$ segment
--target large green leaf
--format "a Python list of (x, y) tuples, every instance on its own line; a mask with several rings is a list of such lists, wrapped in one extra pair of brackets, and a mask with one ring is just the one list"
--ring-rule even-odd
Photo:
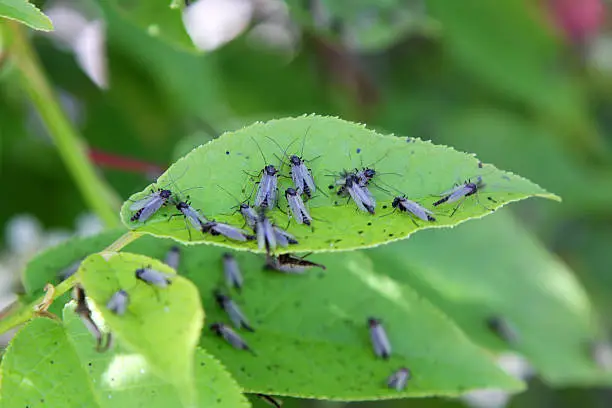
[[(116, 9), (121, 15), (134, 24), (146, 31), (150, 36), (155, 37), (173, 46), (181, 49), (195, 52), (197, 50), (186, 31), (182, 18), (182, 6), (179, 1), (161, 0), (112, 0), (107, 3)], [(103, 5), (107, 2), (99, 2)]]
[[(14, 339), (3, 359), (1, 368), (2, 378), (0, 393), (0, 405), (7, 408), (28, 406), (33, 407), (37, 406), (65, 408), (90, 407), (137, 407), (162, 408), (183, 406), (179, 394), (173, 386), (152, 373), (145, 359), (116, 343), (112, 349), (104, 353), (95, 352), (93, 339), (74, 312), (74, 304), (69, 304), (64, 311), (64, 325), (48, 319), (36, 319), (23, 328)], [(236, 383), (216, 359), (199, 350), (195, 359), (195, 365), (199, 394), (198, 407), (229, 408), (249, 406)]]
[[(474, 346), (452, 322), (407, 285), (386, 276), (386, 271), (375, 267), (365, 255), (358, 253), (320, 254), (311, 259), (326, 265), (327, 271), (314, 270), (302, 276), (288, 276), (262, 271), (263, 259), (254, 254), (236, 253), (246, 284), (240, 295), (232, 291), (232, 298), (241, 308), (255, 329), (254, 333), (237, 331), (257, 354), (235, 349), (205, 328), (200, 344), (225, 364), (246, 392), (253, 392), (328, 399), (353, 400), (396, 398), (404, 396), (455, 395), (477, 388), (497, 387), (513, 390), (520, 390), (520, 383), (502, 373), (481, 349)], [(222, 248), (190, 246), (183, 248), (179, 272), (190, 279), (199, 287), (209, 324), (216, 322), (229, 323), (227, 316), (215, 303), (212, 290), (222, 288), (223, 276), (221, 264)], [(366, 320), (370, 315), (383, 319), (395, 351), (389, 361), (378, 360), (374, 355), (369, 342)], [(129, 245), (129, 250), (163, 258), (172, 241), (161, 244), (159, 240), (149, 236)], [(385, 378), (401, 366), (410, 367), (414, 377), (404, 392), (386, 389)]]
[[(306, 116), (258, 123), (223, 136), (194, 150), (176, 163), (152, 185), (125, 202), (120, 214), (125, 224), (140, 231), (186, 242), (203, 242), (242, 249), (257, 250), (255, 242), (237, 243), (189, 229), (183, 217), (169, 217), (178, 211), (171, 206), (163, 208), (144, 224), (131, 222), (130, 204), (150, 193), (152, 188), (170, 188), (182, 199), (190, 198), (193, 207), (199, 209), (209, 218), (239, 226), (243, 225), (242, 217), (235, 211), (238, 201), (253, 198), (259, 171), (268, 163), (279, 165), (279, 157), (286, 148), (288, 154), (303, 155), (312, 170), (318, 189), (315, 197), (309, 201), (314, 230), (291, 221), (288, 229), (301, 243), (283, 251), (321, 251), (344, 250), (371, 246), (408, 237), (412, 233), (422, 228), (452, 226), (468, 219), (481, 217), (507, 203), (533, 196), (558, 198), (529, 181), (488, 164), (483, 165), (472, 155), (416, 139), (380, 135), (360, 125), (329, 117)], [(468, 198), (452, 217), (452, 205), (436, 208), (437, 221), (413, 223), (407, 214), (392, 213), (391, 203), (394, 195), (403, 194), (431, 209), (440, 193), (467, 179), (472, 179), (481, 175), (486, 185), (483, 194)], [(334, 173), (363, 166), (373, 166), (379, 173), (371, 190), (380, 204), (376, 216), (358, 211), (353, 203), (334, 194)], [(283, 192), (290, 184), (289, 170), (285, 164), (281, 169), (285, 177), (279, 177), (279, 205), (286, 213), (286, 203)], [(270, 213), (279, 225), (285, 226), (289, 218), (278, 209)], [(265, 162), (257, 148), (263, 151)], [(306, 147), (301, 151), (302, 140)]]
[[(198, 292), (192, 283), (182, 277), (176, 275), (173, 269), (159, 261), (140, 255), (125, 253), (105, 253), (104, 256), (96, 254), (90, 256), (84, 260), (78, 272), (80, 280), (87, 293), (96, 304), (111, 332), (133, 350), (141, 354), (154, 372), (167, 381), (174, 383), (188, 402), (193, 396), (193, 355), (200, 333), (203, 322), (203, 313)], [(158, 271), (171, 274), (171, 284), (164, 288), (157, 288), (137, 279), (135, 275), (136, 269), (149, 266)], [(110, 299), (120, 288), (129, 294), (129, 303), (127, 311), (124, 315), (116, 315), (105, 306)]]
[(18, 21), (36, 30), (51, 31), (54, 29), (51, 20), (45, 15), (35, 6), (26, 0), (0, 0), (0, 17), (2, 17)]
[(458, 323), (473, 340), (486, 347), (498, 351), (509, 347), (487, 328), (485, 322), (489, 317), (496, 316), (506, 319), (517, 330), (518, 340), (515, 349), (526, 356), (545, 380), (556, 385), (583, 384), (612, 384), (612, 374), (602, 372), (588, 355), (587, 342), (596, 338), (597, 330), (592, 309), (584, 290), (568, 268), (554, 257), (508, 214), (501, 213), (481, 221), (467, 224), (451, 231), (432, 231), (422, 234), (408, 242), (381, 247), (367, 252), (378, 266), (387, 272), (390, 277), (410, 286), (429, 299)]

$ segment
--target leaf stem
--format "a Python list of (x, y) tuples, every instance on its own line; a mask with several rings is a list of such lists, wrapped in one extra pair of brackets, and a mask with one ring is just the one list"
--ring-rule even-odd
[(88, 205), (108, 227), (114, 227), (119, 225), (118, 211), (120, 204), (118, 197), (98, 175), (89, 160), (80, 136), (63, 111), (54, 93), (41, 68), (40, 63), (19, 23), (8, 21), (0, 24), (9, 43), (9, 55), (18, 67), (21, 87), (26, 91), (41, 117), (53, 140), (63, 161)]

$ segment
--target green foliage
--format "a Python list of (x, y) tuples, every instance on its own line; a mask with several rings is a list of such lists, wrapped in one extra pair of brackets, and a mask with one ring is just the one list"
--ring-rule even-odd
[[(95, 352), (93, 339), (74, 312), (74, 303), (65, 307), (63, 324), (49, 319), (35, 319), (19, 331), (3, 359), (1, 367), (2, 407), (46, 406), (51, 408), (86, 407), (146, 406), (150, 408), (182, 407), (181, 397), (175, 387), (152, 373), (152, 369), (144, 358), (118, 343), (110, 350), (104, 353)], [(217, 360), (198, 349), (194, 363), (199, 394), (197, 407), (249, 407), (237, 385)]]
[[(207, 218), (240, 226), (244, 224), (241, 215), (235, 210), (239, 200), (253, 199), (260, 170), (267, 164), (275, 164), (285, 176), (279, 178), (279, 206), (288, 212), (282, 192), (290, 186), (289, 167), (279, 165), (283, 153), (303, 156), (311, 170), (318, 190), (313, 199), (308, 201), (313, 218), (313, 230), (291, 221), (288, 231), (296, 236), (300, 244), (280, 251), (323, 251), (352, 249), (372, 246), (404, 238), (420, 229), (455, 225), (468, 219), (481, 217), (507, 203), (534, 196), (558, 199), (553, 195), (527, 180), (489, 165), (481, 166), (473, 156), (416, 139), (380, 135), (362, 126), (334, 118), (315, 116), (308, 116), (259, 123), (225, 135), (196, 149), (170, 167), (157, 183), (134, 195), (124, 203), (121, 213), (124, 224), (137, 230), (186, 242), (206, 242), (224, 246), (257, 251), (256, 243), (236, 243), (219, 236), (215, 237), (192, 230), (182, 217), (170, 217), (178, 211), (171, 205), (143, 224), (129, 221), (134, 212), (128, 209), (133, 202), (146, 196), (155, 188), (170, 188), (184, 200), (188, 197), (193, 207), (202, 211)], [(412, 221), (408, 215), (397, 212), (391, 214), (393, 196), (403, 194), (429, 208), (442, 192), (467, 179), (473, 179), (483, 176), (487, 200), (475, 196), (465, 201), (453, 216), (451, 205), (436, 208), (437, 222)], [(358, 211), (353, 203), (335, 193), (334, 183), (339, 171), (371, 165), (378, 173), (371, 189), (379, 204), (376, 216)], [(288, 216), (276, 209), (273, 218), (283, 227)], [(265, 155), (265, 164), (259, 150)]]
[(51, 31), (54, 29), (51, 20), (45, 15), (34, 5), (27, 0), (0, 0), (0, 17), (18, 21), (36, 30)]
[[(449, 319), (407, 285), (386, 276), (386, 271), (380, 270), (363, 253), (319, 254), (308, 259), (326, 265), (327, 271), (313, 270), (302, 276), (284, 276), (275, 272), (263, 271), (263, 259), (253, 254), (235, 253), (246, 280), (241, 293), (230, 293), (254, 327), (255, 333), (238, 332), (257, 355), (234, 349), (207, 329), (203, 330), (200, 345), (221, 360), (247, 392), (331, 399), (352, 400), (395, 398), (402, 396), (457, 395), (469, 389), (491, 386), (513, 390), (521, 389), (519, 383), (502, 373), (479, 348), (473, 346)], [(222, 248), (189, 246), (183, 248), (178, 272), (198, 285), (209, 324), (220, 321), (230, 325), (227, 316), (215, 303), (212, 290), (223, 287)], [(377, 360), (370, 346), (366, 319), (371, 316), (382, 317), (394, 348), (394, 354), (389, 361)], [(163, 259), (172, 242), (151, 237), (145, 237), (129, 245), (128, 250)], [(394, 370), (405, 365), (412, 370), (414, 378), (404, 392), (386, 389), (383, 381)]]
[[(94, 301), (111, 332), (131, 349), (141, 355), (157, 375), (176, 385), (188, 402), (194, 397), (195, 390), (193, 382), (193, 355), (203, 322), (204, 317), (197, 290), (192, 283), (176, 274), (173, 269), (159, 261), (140, 255), (125, 253), (102, 253), (105, 255), (92, 255), (84, 260), (78, 271), (80, 281), (89, 297)], [(135, 275), (135, 270), (148, 266), (163, 273), (167, 273), (171, 283), (168, 287), (162, 288), (155, 287), (137, 279)], [(117, 315), (106, 308), (106, 304), (118, 290), (125, 290), (129, 296), (128, 308), (124, 315)]]
[[(187, 51), (197, 51), (187, 32), (183, 23), (181, 1), (159, 0), (112, 0), (108, 2), (110, 6), (115, 8), (121, 15), (132, 23), (140, 27), (151, 37), (158, 38), (174, 47)], [(99, 2), (102, 4), (106, 2)]]
[[(500, 213), (481, 221), (463, 225), (451, 231), (432, 231), (422, 234), (406, 243), (399, 243), (366, 251), (376, 265), (388, 272), (390, 277), (410, 286), (429, 299), (457, 323), (476, 343), (495, 351), (510, 349), (526, 356), (544, 380), (554, 385), (584, 384), (612, 384), (612, 375), (599, 369), (588, 352), (588, 344), (597, 338), (597, 329), (593, 324), (594, 314), (586, 294), (576, 279), (560, 261), (553, 257), (509, 214)], [(504, 318), (516, 329), (518, 339), (515, 344), (507, 344), (487, 328), (486, 320), (494, 316)], [(496, 265), (486, 269), (482, 265)]]

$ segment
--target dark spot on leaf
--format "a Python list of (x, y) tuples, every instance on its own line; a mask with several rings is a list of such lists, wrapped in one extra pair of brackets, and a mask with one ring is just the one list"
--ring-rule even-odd
[(244, 366), (241, 366), (240, 369), (241, 372), (245, 372), (246, 370)]
[(358, 231), (358, 234), (363, 234), (364, 232), (365, 231), (362, 230)]
[(382, 207), (383, 209), (387, 209), (388, 208), (387, 205), (383, 205)]
[(393, 237), (394, 235), (395, 234), (391, 233), (387, 235), (390, 237)]
[(221, 398), (217, 398), (217, 403), (221, 404), (222, 400)]
[(368, 222), (367, 225), (370, 226), (373, 224), (370, 222)]
[(337, 201), (336, 201), (334, 201), (334, 205), (336, 205), (337, 207), (338, 203)]
[(88, 365), (89, 366), (91, 367), (92, 366), (92, 362), (89, 362)]
[(325, 274), (322, 272), (321, 272), (316, 276), (321, 279), (325, 277)]
[(342, 239), (336, 239), (335, 242), (338, 243), (342, 241)]
[(300, 300), (296, 300), (294, 303), (294, 306), (299, 307), (301, 306), (301, 302)]
[(52, 360), (50, 360), (50, 364), (54, 364), (54, 361)]
[(205, 366), (205, 362), (201, 362), (200, 365), (201, 366)]
[(228, 155), (231, 153), (228, 151), (226, 151), (225, 154)]
[(328, 185), (328, 189), (332, 190), (333, 188), (334, 190), (334, 186), (332, 185)]
[(356, 152), (358, 155), (361, 151), (361, 149), (359, 148), (358, 149), (357, 147)]

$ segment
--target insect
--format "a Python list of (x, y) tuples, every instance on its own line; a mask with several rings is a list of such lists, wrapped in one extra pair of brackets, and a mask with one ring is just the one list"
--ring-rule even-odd
[(303, 258), (297, 257), (290, 254), (282, 254), (277, 257), (271, 256), (267, 256), (265, 265), (266, 269), (279, 271), (280, 272), (291, 274), (300, 274), (305, 272), (305, 271), (314, 267), (318, 267), (324, 270), (327, 268), (324, 265), (308, 261)]
[(214, 236), (218, 236), (221, 235), (227, 238), (234, 240), (243, 242), (255, 239), (255, 237), (244, 230), (227, 224), (221, 223), (214, 221), (209, 221), (201, 225), (201, 231), (204, 233), (209, 233)]
[(127, 309), (129, 302), (129, 297), (128, 293), (124, 290), (119, 290), (113, 294), (106, 304), (107, 309), (108, 309), (113, 313), (119, 316), (124, 315)]
[(192, 207), (188, 202), (184, 201), (177, 201), (175, 205), (176, 207), (181, 213), (191, 224), (196, 230), (200, 230), (203, 224), (208, 221), (200, 212)]
[(228, 287), (233, 287), (239, 290), (242, 288), (243, 282), (243, 277), (241, 273), (237, 262), (234, 256), (229, 253), (224, 253), (222, 258), (223, 262), (224, 272), (226, 283)]
[(161, 288), (167, 288), (172, 282), (169, 274), (155, 270), (148, 266), (149, 267), (140, 268), (136, 269), (135, 274), (136, 278), (149, 284)]
[[(255, 207), (269, 208), (273, 208), (276, 204), (278, 188), (278, 170), (273, 164), (266, 164), (262, 171), (260, 172), (261, 176), (254, 204)], [(256, 145), (263, 159), (265, 164), (267, 161), (261, 148), (255, 139), (251, 138)]]
[(211, 330), (226, 341), (235, 348), (249, 351), (254, 354), (254, 352), (240, 336), (228, 326), (222, 323), (213, 323), (210, 327)]
[(83, 260), (84, 259), (79, 259), (66, 268), (59, 272), (57, 276), (60, 281), (61, 282), (67, 279), (76, 273), (81, 264)]
[(254, 208), (249, 205), (250, 204), (245, 203), (241, 203), (239, 209), (240, 212), (244, 219), (247, 226), (253, 230), (255, 230), (255, 229), (257, 222), (257, 214)]
[(286, 189), (285, 194), (290, 210), (294, 218), (298, 224), (304, 224), (310, 226), (311, 224), (312, 218), (308, 212), (301, 197), (295, 189), (290, 187)]
[(461, 205), (466, 198), (477, 193), (478, 191), (483, 189), (485, 186), (481, 176), (478, 176), (475, 182), (473, 182), (469, 179), (463, 183), (445, 192), (441, 193), (443, 197), (437, 201), (433, 203), (433, 206), (438, 206), (444, 203), (451, 203), (461, 200), (451, 213), (452, 217)]
[(375, 318), (368, 318), (368, 323), (372, 345), (376, 355), (384, 359), (388, 359), (390, 357), (392, 349), (385, 330), (384, 329), (380, 320)]
[(257, 397), (261, 399), (268, 404), (276, 408), (280, 408), (282, 407), (283, 403), (280, 399), (272, 397), (272, 396), (264, 394), (255, 394)]
[(509, 344), (514, 345), (518, 343), (519, 337), (518, 333), (515, 327), (506, 319), (502, 317), (496, 316), (490, 316), (486, 321), (487, 327), (505, 341)]
[[(405, 212), (418, 218), (424, 221), (436, 221), (435, 217), (433, 216), (433, 212), (419, 204), (406, 198), (405, 196), (398, 196), (394, 198), (392, 203), (392, 207), (400, 211)], [(418, 226), (414, 220), (412, 221)]]
[[(346, 189), (350, 196), (357, 206), (359, 210), (368, 212), (371, 214), (375, 214), (376, 201), (370, 192), (367, 186), (362, 186), (359, 184), (359, 180), (357, 176), (352, 174), (346, 178), (345, 183), (341, 188)], [(340, 194), (340, 189), (337, 193)]]
[(238, 329), (244, 328), (244, 329), (252, 332), (255, 330), (249, 325), (248, 321), (235, 302), (228, 296), (217, 290), (214, 293), (215, 299), (217, 303), (228, 315), (234, 326)]
[(306, 166), (302, 158), (296, 155), (291, 155), (289, 161), (291, 168), (291, 174), (292, 180), (297, 191), (306, 195), (309, 199), (312, 198), (313, 193), (316, 192), (316, 185), (310, 171)]
[(273, 224), (266, 215), (264, 210), (260, 209), (258, 213), (258, 217), (255, 229), (257, 235), (258, 245), (259, 249), (265, 249), (268, 254), (276, 248), (277, 244), (282, 247), (286, 247), (291, 244), (297, 244), (298, 242), (294, 236), (281, 228)]
[(392, 373), (387, 380), (387, 384), (389, 388), (395, 389), (398, 391), (402, 391), (406, 386), (407, 382), (411, 377), (411, 373), (409, 369), (405, 367), (403, 367)]
[(92, 313), (87, 304), (85, 290), (77, 284), (74, 289), (74, 297), (77, 303), (75, 310), (76, 314), (80, 317), (86, 327), (96, 340), (96, 350), (99, 352), (107, 351), (111, 344), (112, 338), (110, 332), (104, 335), (92, 318)]
[(164, 262), (175, 270), (179, 270), (178, 269), (180, 261), (180, 247), (175, 245), (170, 248), (167, 254)]
[(136, 211), (130, 219), (133, 222), (145, 222), (163, 206), (166, 205), (173, 193), (167, 189), (159, 189), (156, 191), (152, 190), (150, 194), (146, 197), (133, 203), (130, 207), (130, 211)]

